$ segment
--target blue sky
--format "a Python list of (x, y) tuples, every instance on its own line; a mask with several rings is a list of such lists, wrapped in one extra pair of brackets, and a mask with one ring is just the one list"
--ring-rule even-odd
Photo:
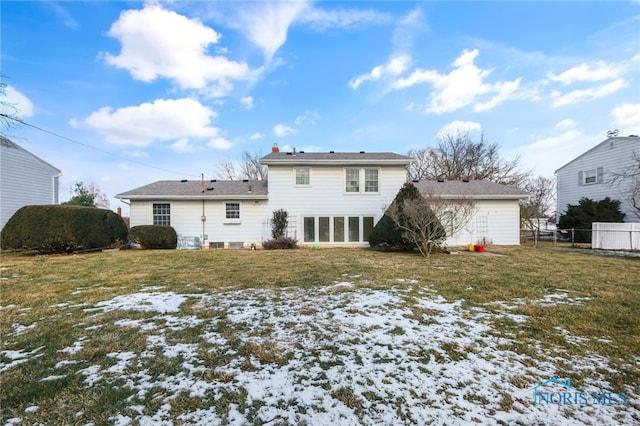
[(550, 178), (558, 167), (605, 139), (608, 130), (618, 129), (620, 135), (640, 134), (640, 1), (534, 2), (431, 1), (425, 2), (303, 2), (181, 2), (52, 2), (2, 1), (1, 6), (1, 60), (9, 101), (18, 104), (22, 120), (75, 142), (22, 125), (7, 132), (15, 142), (62, 170), (60, 197), (65, 201), (75, 181), (92, 182), (111, 198), (111, 208), (127, 207), (112, 196), (160, 179), (216, 178), (220, 160), (239, 160), (243, 151), (267, 154), (275, 142), (284, 150), (295, 148), (310, 151), (391, 151), (401, 153), (434, 145), (438, 134), (460, 130), (483, 132), (486, 140), (498, 143), (505, 158), (520, 156), (523, 167)]

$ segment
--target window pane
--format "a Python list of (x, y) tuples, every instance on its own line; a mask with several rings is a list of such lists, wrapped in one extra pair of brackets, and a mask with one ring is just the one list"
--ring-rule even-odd
[(346, 171), (346, 189), (345, 187), (346, 192), (360, 192), (359, 185), (359, 169), (355, 168), (347, 168)]
[(588, 170), (584, 172), (584, 175), (585, 183), (596, 183), (596, 170)]
[(366, 168), (365, 171), (365, 192), (378, 192), (378, 169), (374, 168)]
[(359, 217), (349, 217), (348, 220), (348, 231), (349, 241), (352, 242), (356, 242), (360, 241), (359, 228)]
[(310, 172), (309, 168), (297, 168), (296, 171), (296, 185), (309, 185), (310, 183)]
[(363, 239), (364, 241), (368, 241), (370, 235), (373, 229), (374, 225), (374, 218), (372, 217), (363, 217), (363, 234), (364, 238)]
[(333, 218), (334, 224), (334, 242), (344, 242), (344, 217), (335, 217)]
[(320, 242), (329, 242), (330, 240), (330, 234), (329, 217), (320, 217), (319, 220), (319, 233), (318, 237)]
[(154, 225), (170, 225), (170, 204), (166, 203), (161, 203), (163, 204), (158, 203), (152, 205), (152, 217)]
[(307, 242), (314, 242), (315, 240), (315, 218), (313, 217), (305, 217), (304, 220), (304, 241)]
[(238, 203), (226, 203), (226, 219), (239, 219), (240, 217), (240, 204)]

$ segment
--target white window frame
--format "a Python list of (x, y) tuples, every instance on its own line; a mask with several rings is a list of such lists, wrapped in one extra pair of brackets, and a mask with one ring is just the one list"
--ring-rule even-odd
[[(225, 217), (224, 222), (226, 224), (241, 224), (241, 215), (242, 207), (240, 201), (229, 201), (224, 203), (225, 207), (224, 212)], [(229, 213), (233, 213), (233, 211), (230, 211), (229, 208), (232, 205), (237, 205), (237, 217), (230, 217)]]
[(592, 185), (597, 183), (597, 169), (593, 168), (595, 169), (584, 170), (583, 173), (583, 185)]
[[(344, 170), (344, 189), (345, 193), (350, 194), (359, 194), (361, 190), (361, 169), (353, 167), (346, 167)], [(357, 180), (354, 180), (352, 175), (350, 179), (349, 175), (350, 171), (351, 173), (356, 172), (357, 174)], [(353, 183), (357, 183), (354, 188)]]
[[(362, 187), (364, 188), (364, 192), (370, 194), (375, 194), (379, 193), (380, 179), (380, 168), (368, 167), (364, 168), (362, 172), (363, 176), (363, 183)], [(367, 172), (370, 171), (375, 171), (376, 178), (375, 181), (375, 191), (369, 190), (368, 191), (367, 182), (368, 182), (367, 177)]]
[[(311, 185), (311, 168), (309, 167), (298, 167), (294, 168), (294, 186), (299, 187), (310, 187)], [(306, 178), (307, 182), (305, 183), (299, 183), (298, 179), (300, 178), (298, 177), (305, 177), (303, 176), (299, 176), (297, 171), (306, 172)]]
[[(157, 225), (171, 225), (171, 203), (152, 202), (151, 208), (152, 207), (151, 211), (152, 217), (152, 224)], [(161, 212), (157, 213), (155, 212), (156, 206), (168, 206), (168, 212)], [(156, 220), (158, 219), (162, 219), (165, 218), (168, 220)]]

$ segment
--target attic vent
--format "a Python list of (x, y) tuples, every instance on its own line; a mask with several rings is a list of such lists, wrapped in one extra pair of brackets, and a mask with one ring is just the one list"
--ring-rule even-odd
[(184, 183), (188, 182), (188, 180), (186, 179), (182, 179), (181, 182)]

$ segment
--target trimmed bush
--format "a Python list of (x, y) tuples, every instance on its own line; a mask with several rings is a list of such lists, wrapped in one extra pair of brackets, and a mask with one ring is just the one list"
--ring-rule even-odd
[(618, 200), (613, 200), (607, 197), (598, 201), (587, 198), (580, 198), (578, 205), (567, 205), (567, 211), (560, 217), (558, 225), (560, 229), (578, 229), (575, 232), (575, 242), (584, 243), (590, 243), (592, 236), (591, 228), (593, 222), (623, 222), (625, 214), (620, 211), (621, 202)]
[(177, 234), (174, 228), (168, 225), (139, 225), (131, 228), (129, 232), (129, 242), (138, 244), (145, 249), (175, 249), (177, 245)]
[(76, 251), (110, 247), (117, 243), (126, 241), (128, 230), (122, 218), (113, 211), (105, 209), (67, 205), (35, 205), (22, 207), (11, 217), (2, 230), (0, 238), (2, 249), (29, 250), (34, 250), (44, 253), (68, 253)]
[(262, 244), (263, 248), (268, 250), (277, 249), (297, 249), (298, 247), (297, 240), (293, 238), (289, 237), (280, 237), (264, 241)]

